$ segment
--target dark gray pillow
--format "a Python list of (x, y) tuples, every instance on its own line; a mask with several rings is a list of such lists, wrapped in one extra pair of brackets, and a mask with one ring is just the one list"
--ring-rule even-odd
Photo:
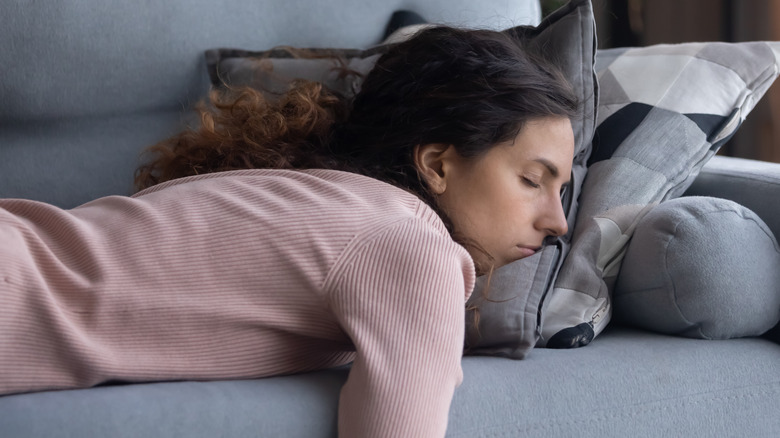
[(214, 49), (206, 51), (206, 61), (210, 79), (213, 87), (234, 87), (247, 86), (263, 91), (268, 95), (280, 95), (287, 91), (291, 82), (296, 79), (304, 79), (323, 83), (330, 89), (348, 98), (352, 98), (358, 90), (362, 79), (373, 67), (376, 61), (389, 46), (381, 45), (365, 50), (355, 49), (303, 48), (281, 47), (264, 51), (253, 51), (237, 49)]
[(761, 335), (780, 321), (780, 246), (768, 226), (752, 211), (732, 201), (708, 197), (683, 197), (659, 204), (640, 220), (628, 245), (613, 293), (614, 316), (616, 321), (657, 332), (695, 338), (718, 339)]

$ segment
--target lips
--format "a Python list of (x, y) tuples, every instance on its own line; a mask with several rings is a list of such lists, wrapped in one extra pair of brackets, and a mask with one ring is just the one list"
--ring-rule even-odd
[(528, 257), (533, 255), (542, 248), (539, 246), (535, 246), (517, 245), (517, 247), (522, 257)]

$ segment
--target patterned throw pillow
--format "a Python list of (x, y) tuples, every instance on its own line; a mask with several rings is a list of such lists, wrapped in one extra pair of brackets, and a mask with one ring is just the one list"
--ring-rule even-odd
[(778, 74), (780, 42), (750, 42), (746, 43), (691, 43), (598, 51), (596, 66), (600, 90), (597, 124), (587, 177), (584, 184), (571, 249), (552, 289), (544, 300), (541, 346), (567, 348), (586, 345), (603, 330), (611, 316), (610, 294), (634, 227), (647, 211), (644, 206), (679, 196), (689, 187), (701, 168), (735, 132)]

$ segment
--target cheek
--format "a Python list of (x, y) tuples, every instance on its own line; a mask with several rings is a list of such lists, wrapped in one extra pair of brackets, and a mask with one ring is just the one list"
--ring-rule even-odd
[(459, 217), (456, 223), (453, 217), (453, 223), (460, 227), (460, 232), (467, 233), (473, 238), (482, 240), (486, 245), (504, 240), (506, 235), (516, 233), (519, 228), (525, 225), (524, 214), (527, 210), (526, 205), (532, 201), (513, 179), (514, 186), (505, 179), (494, 178), (475, 179), (468, 188), (464, 188), (463, 196), (457, 209)]
[(485, 225), (494, 214), (490, 199), (482, 184), (475, 179), (460, 180), (455, 184), (448, 185), (447, 191), (439, 197), (439, 204), (443, 211), (447, 215), (458, 234), (468, 238), (477, 240), (484, 232)]
[(529, 210), (529, 206), (535, 202), (535, 194), (534, 190), (523, 186), (519, 179), (512, 175), (512, 178), (506, 178), (493, 185), (490, 190), (483, 194), (482, 201), (485, 205), (485, 209), (490, 212), (490, 216), (496, 221), (500, 221), (503, 227), (514, 227), (517, 223)]

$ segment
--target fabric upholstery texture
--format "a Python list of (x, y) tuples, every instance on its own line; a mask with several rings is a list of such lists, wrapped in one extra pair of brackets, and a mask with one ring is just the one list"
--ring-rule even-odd
[[(522, 362), (493, 357), (467, 357), (463, 359), (464, 381), (453, 396), (447, 438), (508, 438), (601, 436), (605, 437), (728, 436), (770, 437), (780, 435), (777, 401), (780, 396), (780, 347), (766, 340), (750, 338), (721, 341), (706, 341), (661, 335), (622, 327), (611, 327), (589, 348), (570, 350), (539, 349)], [(338, 393), (347, 375), (346, 368), (299, 375), (255, 380), (203, 382), (177, 382), (103, 387), (94, 389), (37, 393), (0, 398), (0, 436), (37, 438), (55, 435), (75, 438), (107, 436), (122, 438), (145, 436), (186, 436), (192, 438), (222, 436), (257, 436), (303, 438), (336, 437), (335, 421)]]
[(628, 324), (662, 333), (707, 339), (720, 339), (761, 335), (780, 321), (780, 247), (771, 230), (754, 212), (732, 201), (707, 197), (683, 197), (664, 202), (651, 209), (638, 223), (628, 246), (613, 294), (615, 319)]
[(778, 74), (778, 54), (780, 43), (768, 42), (744, 43), (692, 43), (599, 51), (595, 68), (599, 78), (600, 98), (594, 145), (582, 194), (571, 251), (563, 265), (553, 288), (544, 302), (541, 345), (563, 348), (587, 345), (607, 325), (611, 315), (610, 293), (634, 225), (624, 217), (622, 226), (596, 217), (609, 210), (625, 205), (650, 204), (679, 196), (689, 187), (701, 168), (736, 130)]
[(240, 0), (218, 4), (204, 0), (168, 0), (154, 7), (142, 7), (129, 3), (100, 3), (82, 0), (48, 4), (23, 0), (3, 1), (3, 13), (0, 17), (0, 41), (5, 41), (3, 79), (0, 83), (0, 121), (20, 121), (179, 109), (200, 99), (207, 89), (207, 78), (203, 71), (203, 51), (211, 47), (271, 47), (286, 44), (302, 47), (368, 47), (380, 40), (389, 18), (395, 10), (413, 7), (416, 12), (433, 21), (501, 29), (520, 24), (538, 23), (541, 11), (537, 1), (482, 0), (477, 6), (470, 0), (429, 0), (410, 3), (403, 0), (372, 0), (338, 3), (298, 0), (271, 2)]
[(776, 238), (780, 235), (780, 202), (768, 202), (768, 200), (780, 199), (780, 169), (776, 163), (720, 156), (715, 156), (705, 165), (697, 178), (684, 194), (688, 196), (710, 196), (728, 199), (736, 202), (748, 208), (755, 213), (769, 226)]
[(97, 198), (110, 195), (129, 195), (133, 193), (133, 173), (139, 162), (139, 156), (143, 148), (176, 133), (186, 121), (180, 110), (165, 111), (101, 117), (0, 124), (0, 197), (31, 199), (54, 204), (63, 208), (72, 208)]

